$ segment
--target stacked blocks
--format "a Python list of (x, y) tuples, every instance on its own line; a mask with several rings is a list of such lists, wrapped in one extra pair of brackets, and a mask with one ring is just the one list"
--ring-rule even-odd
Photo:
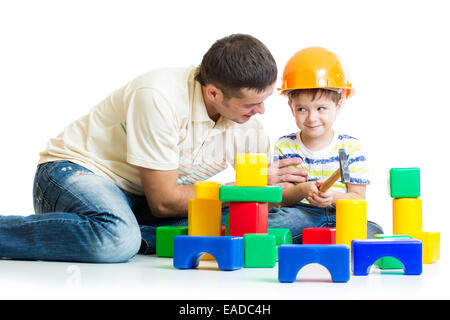
[[(280, 187), (267, 187), (267, 156), (263, 154), (238, 154), (236, 158), (236, 186), (223, 186), (219, 183), (209, 182), (196, 182), (195, 187), (196, 198), (189, 199), (188, 218), (188, 235), (174, 237), (174, 249), (173, 255), (175, 268), (183, 269), (196, 268), (202, 255), (215, 257), (220, 270), (236, 270), (244, 266), (252, 268), (261, 267), (274, 267), (276, 263), (276, 254), (277, 236), (268, 233), (268, 202), (280, 202), (282, 198), (282, 191)], [(229, 202), (229, 213), (226, 218), (226, 225), (221, 227), (222, 201)]]
[(218, 264), (218, 268), (221, 270), (234, 270), (242, 268), (244, 264), (244, 239), (241, 237), (221, 236), (217, 237), (197, 236), (178, 236), (174, 238), (174, 255), (173, 264), (175, 268), (182, 269), (192, 269), (197, 267), (201, 256), (205, 253), (209, 253), (214, 256)]
[(390, 171), (389, 182), (390, 180), (390, 194), (393, 199), (393, 235), (407, 235), (422, 241), (423, 259), (423, 263), (428, 264), (438, 261), (440, 257), (440, 232), (428, 232), (422, 230), (422, 200), (419, 199), (420, 193), (420, 169), (415, 167), (410, 168), (392, 168)]
[(278, 278), (280, 282), (294, 282), (300, 269), (306, 265), (313, 263), (318, 263), (325, 267), (330, 273), (333, 282), (347, 282), (350, 277), (350, 260), (349, 247), (346, 245), (283, 245), (279, 246), (279, 255)]
[(267, 154), (238, 154), (236, 157), (236, 181), (235, 186), (221, 186), (219, 192), (219, 200), (229, 202), (229, 210), (227, 228), (228, 235), (244, 237), (245, 249), (245, 267), (259, 268), (275, 267), (277, 257), (276, 244), (276, 236), (268, 234), (268, 202), (278, 203), (282, 201), (282, 191), (280, 187), (273, 187), (267, 186)]
[(318, 228), (307, 228), (303, 229), (302, 238), (302, 243), (305, 244), (335, 244), (336, 242), (336, 228), (316, 227)]
[(403, 240), (397, 239), (393, 240), (381, 239), (377, 239), (373, 240), (353, 240), (351, 252), (352, 258), (352, 270), (354, 275), (368, 275), (370, 267), (379, 259), (386, 256), (395, 258), (401, 262), (404, 267), (406, 275), (420, 275), (422, 272), (422, 244), (419, 240), (413, 239), (407, 239)]

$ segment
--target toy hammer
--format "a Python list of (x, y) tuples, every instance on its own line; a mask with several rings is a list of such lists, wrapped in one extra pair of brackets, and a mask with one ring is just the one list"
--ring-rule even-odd
[(340, 177), (342, 183), (349, 183), (350, 179), (350, 177), (348, 165), (347, 156), (345, 152), (345, 149), (339, 149), (339, 169), (338, 169), (326, 180), (324, 182), (320, 188), (321, 193), (322, 192), (326, 192)]

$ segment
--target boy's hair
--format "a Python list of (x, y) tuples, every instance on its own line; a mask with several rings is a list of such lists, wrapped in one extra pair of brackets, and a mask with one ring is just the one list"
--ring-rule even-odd
[(292, 90), (287, 93), (288, 97), (289, 104), (291, 104), (293, 99), (297, 96), (302, 93), (307, 94), (311, 96), (311, 101), (314, 101), (315, 99), (319, 99), (323, 96), (334, 102), (337, 106), (341, 98), (341, 92), (336, 90), (332, 90), (323, 88), (312, 88), (310, 89), (300, 89)]
[(218, 87), (223, 93), (226, 99), (233, 97), (241, 97), (240, 88), (246, 88), (253, 89), (260, 93), (277, 80), (277, 68), (276, 63), (272, 55), (265, 45), (257, 39), (249, 35), (241, 34), (234, 34), (218, 40), (214, 43), (204, 56), (196, 74), (195, 79), (202, 85), (212, 84)]

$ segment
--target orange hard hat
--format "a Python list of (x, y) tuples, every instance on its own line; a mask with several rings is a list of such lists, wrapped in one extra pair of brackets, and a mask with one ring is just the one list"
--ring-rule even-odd
[(347, 99), (354, 94), (354, 90), (351, 84), (348, 80), (348, 75), (340, 58), (332, 52), (324, 48), (318, 47), (311, 47), (300, 50), (290, 58), (285, 67), (283, 72), (281, 88), (277, 89), (284, 93), (289, 90), (317, 88), (342, 89)]

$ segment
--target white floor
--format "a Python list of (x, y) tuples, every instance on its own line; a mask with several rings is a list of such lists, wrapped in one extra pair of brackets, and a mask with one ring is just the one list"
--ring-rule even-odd
[(190, 270), (178, 270), (173, 268), (172, 259), (138, 255), (128, 263), (116, 264), (97, 264), (0, 260), (0, 299), (165, 299), (175, 300), (184, 299), (204, 300), (229, 299), (257, 300), (268, 299), (281, 300), (300, 299), (450, 299), (449, 265), (447, 257), (441, 253), (441, 259), (438, 263), (424, 265), (422, 276), (407, 276), (398, 271), (391, 273), (382, 273), (373, 266), (369, 276), (351, 276), (350, 281), (346, 283), (333, 283), (327, 270), (319, 264), (311, 264), (301, 269), (294, 283), (278, 283), (278, 268), (260, 269), (243, 268), (235, 271), (218, 271), (216, 261), (202, 261), (198, 269)]

